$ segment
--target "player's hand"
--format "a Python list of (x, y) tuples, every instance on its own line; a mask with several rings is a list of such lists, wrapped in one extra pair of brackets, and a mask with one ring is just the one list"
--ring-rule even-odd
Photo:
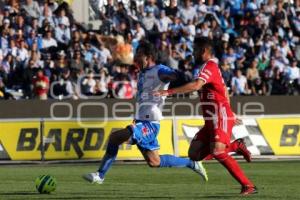
[(168, 96), (169, 94), (168, 90), (160, 90), (156, 91), (153, 91), (152, 95), (153, 94), (155, 96)]
[(242, 119), (238, 118), (235, 113), (233, 113), (235, 118), (235, 126), (242, 125), (243, 125), (243, 123)]
[(234, 112), (235, 122), (235, 126), (242, 125), (243, 125), (243, 123), (242, 119), (238, 118)]
[(243, 125), (243, 123), (242, 119), (236, 117), (235, 121), (235, 125), (238, 126), (239, 125)]

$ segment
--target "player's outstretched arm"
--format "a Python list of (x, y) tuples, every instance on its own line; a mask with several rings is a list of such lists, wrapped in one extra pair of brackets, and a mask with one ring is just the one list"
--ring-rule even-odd
[(167, 90), (163, 90), (155, 91), (153, 93), (154, 96), (167, 96), (171, 95), (176, 94), (188, 93), (200, 90), (205, 83), (202, 79), (198, 79), (194, 81), (186, 84), (182, 86), (175, 88)]

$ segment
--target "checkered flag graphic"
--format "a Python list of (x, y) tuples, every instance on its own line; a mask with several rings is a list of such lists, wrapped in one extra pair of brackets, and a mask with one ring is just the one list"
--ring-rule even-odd
[[(235, 126), (233, 127), (232, 141), (241, 138), (243, 138), (249, 151), (254, 155), (274, 155), (274, 153), (262, 133), (255, 119), (243, 119), (243, 125)], [(183, 124), (182, 126), (183, 132), (186, 138), (190, 141), (192, 140), (195, 135), (202, 127), (200, 126), (194, 126)]]

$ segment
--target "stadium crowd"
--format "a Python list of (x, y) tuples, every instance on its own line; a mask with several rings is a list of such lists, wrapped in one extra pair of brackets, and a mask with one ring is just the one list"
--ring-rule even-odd
[(300, 59), (300, 0), (289, 1), (277, 0), (199, 0), (195, 1), (189, 0), (178, 1), (150, 0), (128, 1), (106, 0), (90, 1), (94, 8), (90, 11), (99, 16), (102, 25), (98, 28), (90, 29), (75, 20), (67, 3), (60, 4), (53, 0), (6, 0), (1, 2), (0, 26), (0, 99), (28, 99), (32, 98), (45, 99), (51, 98), (66, 99), (88, 98), (92, 96), (111, 97), (129, 99), (135, 95), (137, 74), (138, 70), (133, 64), (133, 56), (140, 40), (147, 39), (157, 46), (158, 61), (184, 73), (187, 80), (192, 80), (200, 66), (195, 66), (193, 56), (193, 41), (195, 37), (201, 36), (213, 40), (215, 47), (215, 54), (218, 61), (225, 81), (231, 95), (299, 95), (300, 75), (299, 69)]

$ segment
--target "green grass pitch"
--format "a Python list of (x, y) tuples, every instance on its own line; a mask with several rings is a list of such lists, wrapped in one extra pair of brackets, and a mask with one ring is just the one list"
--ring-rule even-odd
[[(119, 164), (115, 165), (107, 175), (104, 185), (92, 185), (84, 181), (81, 177), (82, 174), (95, 171), (99, 165), (95, 164), (85, 164), (25, 165), (0, 166), (0, 199), (2, 200), (59, 199), (67, 199), (71, 200), (84, 199), (142, 199), (146, 200), (151, 199), (207, 199), (211, 200), (234, 199), (268, 199), (277, 200), (287, 199), (291, 200), (300, 199), (300, 194), (299, 190), (300, 182), (300, 162), (266, 162), (240, 163), (248, 176), (252, 179), (259, 189), (259, 193), (255, 195), (247, 197), (241, 197), (237, 194), (240, 192), (240, 187), (220, 164), (216, 163), (209, 163), (205, 164), (209, 175), (209, 183), (204, 183), (197, 174), (187, 169), (176, 169), (172, 168), (158, 169), (152, 169), (144, 165), (123, 165)], [(58, 184), (57, 190), (51, 194), (38, 194), (35, 189), (34, 182), (35, 178), (42, 174), (50, 174), (56, 177)]]

